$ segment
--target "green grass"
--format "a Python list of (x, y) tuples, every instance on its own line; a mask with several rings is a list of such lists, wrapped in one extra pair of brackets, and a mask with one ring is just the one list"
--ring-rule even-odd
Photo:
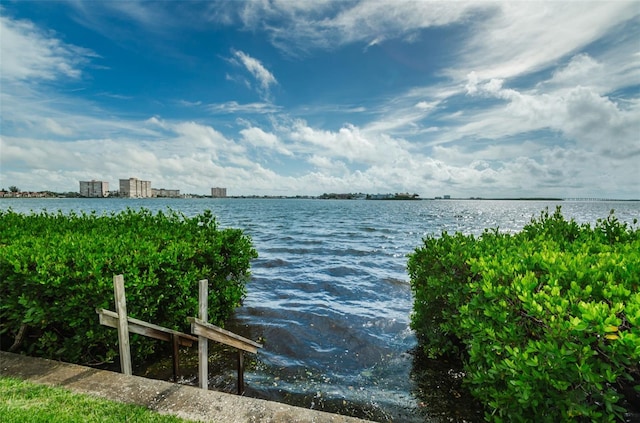
[(73, 393), (65, 389), (40, 385), (12, 378), (0, 377), (0, 414), (2, 422), (8, 423), (27, 422), (31, 423), (105, 422), (132, 422), (175, 423), (188, 421), (173, 416), (158, 414), (141, 406), (119, 403), (86, 395)]

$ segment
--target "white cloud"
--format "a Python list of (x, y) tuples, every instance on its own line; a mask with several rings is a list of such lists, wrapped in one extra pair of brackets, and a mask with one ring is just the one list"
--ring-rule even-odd
[(245, 142), (255, 147), (262, 148), (266, 150), (272, 150), (273, 152), (287, 156), (291, 156), (293, 155), (275, 134), (266, 132), (260, 128), (256, 127), (251, 127), (240, 130), (240, 134)]
[[(640, 52), (631, 44), (620, 43), (594, 57), (584, 52), (570, 57), (566, 65), (556, 68), (551, 78), (538, 84), (540, 90), (550, 89), (554, 90), (577, 86), (588, 87), (601, 95), (605, 95), (620, 89), (635, 85), (639, 82), (640, 68)], [(633, 35), (640, 36), (640, 29)]]
[(496, 142), (484, 145), (464, 144), (460, 144), (448, 146), (440, 145), (434, 147), (432, 151), (432, 157), (437, 160), (456, 166), (469, 166), (475, 169), (479, 163), (487, 164), (490, 163), (504, 163), (515, 160), (519, 157), (538, 157), (541, 151), (545, 149), (545, 145), (531, 141), (525, 141), (516, 143)]
[(550, 84), (563, 86), (576, 84), (581, 85), (589, 85), (589, 81), (593, 79), (599, 79), (603, 76), (605, 69), (604, 65), (595, 60), (585, 52), (572, 57), (569, 63), (565, 67), (557, 69), (553, 74), (552, 78), (547, 82)]
[(350, 42), (370, 39), (373, 34), (377, 38), (381, 32), (392, 37), (403, 37), (419, 29), (449, 24), (460, 20), (468, 10), (478, 7), (468, 3), (444, 2), (417, 2), (409, 0), (402, 0), (391, 3), (379, 2), (360, 2), (347, 9), (341, 11), (330, 21), (323, 24), (329, 28), (337, 31), (342, 37), (342, 42)]
[[(541, 69), (588, 45), (608, 32), (640, 16), (640, 11), (634, 1), (590, 2), (587, 8), (583, 2), (457, 2), (399, 0), (392, 2), (366, 1), (338, 2), (332, 1), (294, 2), (278, 1), (218, 2), (196, 12), (188, 8), (174, 7), (170, 2), (160, 7), (139, 2), (107, 2), (98, 6), (77, 2), (70, 3), (86, 18), (86, 27), (103, 27), (102, 33), (109, 33), (103, 14), (124, 16), (153, 32), (164, 31), (169, 33), (180, 25), (201, 28), (211, 23), (229, 25), (238, 19), (248, 30), (266, 33), (275, 46), (290, 54), (307, 53), (315, 48), (336, 49), (350, 43), (362, 43), (365, 49), (393, 38), (415, 43), (424, 29), (455, 24), (464, 32), (460, 39), (460, 51), (451, 51), (458, 59), (458, 65), (448, 71), (454, 80), (463, 80), (470, 71), (476, 71), (480, 79), (508, 78)], [(272, 73), (259, 61), (243, 52), (237, 51), (233, 55), (257, 78), (262, 89), (266, 90), (277, 82)]]
[[(424, 132), (432, 131), (433, 126), (424, 127), (422, 123), (432, 114), (437, 111), (441, 101), (438, 94), (433, 91), (427, 94), (422, 90), (411, 90), (407, 93), (386, 101), (381, 105), (376, 108), (370, 107), (372, 113), (378, 116), (363, 126), (363, 131), (369, 135), (381, 133), (397, 136), (414, 136)], [(429, 99), (425, 101), (425, 96)]]
[(297, 120), (286, 130), (286, 137), (297, 143), (289, 148), (302, 153), (318, 154), (337, 159), (345, 159), (353, 163), (365, 163), (370, 164), (388, 161), (389, 157), (395, 157), (406, 153), (400, 141), (382, 134), (369, 134), (362, 131), (357, 126), (350, 124), (344, 126), (337, 131), (330, 131), (312, 128), (304, 120)]
[(147, 148), (153, 149), (179, 155), (191, 152), (205, 153), (209, 159), (217, 160), (223, 159), (239, 163), (245, 162), (241, 158), (246, 151), (244, 147), (240, 145), (233, 140), (226, 137), (221, 133), (209, 125), (204, 125), (192, 121), (168, 122), (154, 117), (146, 121), (151, 124), (156, 125), (165, 131), (164, 137), (150, 141), (144, 142)]
[(456, 68), (465, 75), (474, 70), (481, 80), (488, 80), (492, 78), (508, 78), (539, 70), (598, 39), (617, 25), (640, 15), (640, 11), (634, 2), (621, 2), (590, 2), (586, 8), (583, 2), (508, 2), (494, 3), (496, 7), (490, 16), (472, 27), (472, 35), (461, 56), (462, 63)]
[(434, 150), (436, 156), (450, 178), (449, 182), (459, 195), (476, 196), (537, 196), (543, 194), (547, 196), (566, 196), (569, 191), (576, 196), (606, 196), (607, 192), (620, 192), (629, 197), (635, 196), (633, 187), (615, 187), (613, 182), (630, 178), (633, 173), (633, 161), (615, 162), (605, 159), (598, 153), (576, 148), (549, 147), (535, 142), (528, 142), (523, 144), (503, 145), (498, 144), (479, 150), (458, 146), (447, 147), (439, 146)]
[(432, 102), (430, 103), (426, 101), (420, 101), (414, 106), (417, 108), (421, 110), (430, 110), (434, 109), (437, 105), (437, 102)]
[(352, 177), (351, 172), (347, 164), (340, 160), (333, 160), (328, 157), (314, 154), (306, 160), (307, 162), (313, 166), (318, 170), (318, 173), (328, 176), (330, 175), (334, 177), (339, 178)]
[(0, 58), (0, 79), (5, 83), (25, 82), (32, 83), (44, 80), (54, 80), (62, 77), (67, 78), (78, 78), (82, 75), (81, 68), (92, 57), (97, 57), (94, 53), (88, 49), (64, 43), (52, 33), (48, 33), (35, 26), (32, 22), (23, 20), (14, 20), (6, 16), (0, 15)]
[(46, 128), (54, 134), (62, 136), (70, 136), (74, 133), (73, 129), (68, 127), (64, 127), (54, 120), (50, 118), (46, 118), (44, 124)]
[[(255, 87), (264, 99), (254, 103), (216, 103), (177, 101), (181, 106), (200, 106), (213, 115), (182, 119), (153, 117), (144, 121), (125, 117), (68, 93), (48, 91), (40, 81), (81, 80), (92, 52), (63, 42), (56, 34), (39, 29), (33, 23), (2, 17), (2, 135), (0, 143), (3, 184), (16, 184), (25, 189), (74, 190), (79, 179), (99, 178), (116, 182), (119, 177), (137, 176), (152, 180), (153, 185), (206, 194), (213, 185), (226, 185), (232, 194), (317, 194), (334, 191), (394, 192), (411, 191), (426, 196), (447, 194), (475, 196), (546, 195), (596, 196), (614, 192), (619, 196), (637, 197), (640, 120), (640, 104), (634, 92), (620, 89), (639, 85), (640, 55), (634, 42), (612, 44), (604, 50), (590, 48), (588, 54), (580, 50), (638, 14), (626, 2), (597, 3), (583, 13), (575, 12), (585, 6), (560, 3), (484, 3), (476, 4), (436, 2), (360, 3), (270, 1), (225, 4), (241, 10), (247, 26), (266, 31), (283, 51), (308, 52), (315, 48), (334, 49), (351, 42), (371, 47), (394, 38), (417, 42), (421, 28), (466, 22), (470, 31), (450, 53), (458, 60), (444, 75), (450, 79), (426, 86), (410, 87), (372, 103), (353, 100), (353, 105), (299, 105), (294, 112), (269, 102), (270, 91), (280, 83), (262, 62), (241, 51), (233, 50), (231, 59), (248, 77), (228, 77)], [(147, 3), (137, 3), (126, 11), (128, 18), (160, 31), (162, 25), (152, 24)], [(317, 116), (344, 112), (344, 120), (332, 127)], [(283, 26), (265, 26), (274, 19), (284, 19)], [(638, 29), (631, 28), (629, 38), (638, 35)], [(533, 70), (542, 72), (529, 79)], [(300, 119), (301, 112), (311, 123)], [(284, 167), (295, 163), (295, 170)]]
[[(58, 141), (45, 138), (34, 138), (4, 137), (0, 139), (2, 178), (8, 185), (15, 177), (22, 189), (51, 189), (60, 191), (73, 190), (81, 179), (101, 179), (113, 182), (120, 178), (135, 176), (151, 180), (154, 187), (175, 188), (192, 192), (205, 192), (214, 179), (224, 178), (241, 180), (239, 175), (251, 174), (257, 165), (247, 158), (245, 147), (227, 138), (210, 126), (187, 121), (179, 122), (170, 122), (154, 117), (136, 125), (156, 127), (163, 132), (153, 140), (143, 141), (125, 136), (119, 138), (81, 139), (66, 141), (63, 149)], [(25, 173), (17, 170), (25, 168), (31, 170)]]
[(623, 158), (640, 155), (640, 107), (636, 106), (628, 110), (624, 110), (608, 98), (601, 96), (587, 88), (578, 87), (569, 92), (566, 96), (566, 107), (560, 128), (566, 134), (579, 142), (588, 143), (597, 147), (599, 151), (609, 156)]
[(583, 2), (453, 2), (399, 0), (391, 3), (374, 1), (340, 2), (305, 2), (304, 6), (296, 2), (244, 2), (238, 16), (247, 28), (254, 31), (264, 31), (270, 35), (275, 46), (290, 54), (307, 53), (313, 49), (336, 49), (346, 44), (363, 43), (365, 50), (386, 40), (397, 39), (413, 42), (420, 39), (419, 32), (424, 29), (454, 24), (464, 25), (468, 33), (461, 40), (461, 51), (451, 53), (458, 56), (458, 65), (448, 71), (454, 80), (461, 80), (471, 71), (475, 71), (481, 80), (496, 78), (508, 78), (536, 71), (557, 61), (596, 40), (612, 29), (640, 16), (640, 11), (634, 1), (590, 2), (587, 8)]
[(261, 102), (257, 102), (242, 104), (235, 101), (228, 101), (230, 102), (215, 104), (209, 104), (206, 108), (212, 113), (216, 114), (220, 113), (225, 114), (229, 113), (258, 114), (276, 113), (282, 109), (281, 107), (271, 103)]
[(6, 134), (13, 133), (24, 134), (28, 137), (42, 137), (48, 139), (66, 138), (71, 136), (80, 138), (109, 137), (124, 133), (143, 139), (158, 135), (149, 127), (123, 119), (111, 118), (106, 117), (104, 111), (94, 104), (80, 98), (72, 96), (68, 93), (52, 92), (48, 89), (21, 83), (13, 84), (7, 83), (2, 85), (0, 93), (2, 132)]
[[(639, 106), (635, 103), (623, 108), (609, 97), (601, 95), (592, 88), (580, 86), (551, 90), (539, 94), (536, 90), (523, 92), (503, 87), (503, 81), (495, 79), (479, 84), (470, 75), (467, 91), (476, 95), (504, 100), (504, 103), (481, 111), (465, 118), (470, 122), (458, 127), (442, 141), (448, 141), (481, 133), (483, 137), (496, 139), (537, 130), (546, 129), (557, 131), (578, 144), (610, 156), (621, 158), (640, 154), (640, 143), (638, 137), (640, 131)], [(557, 72), (553, 77), (553, 81), (559, 81)], [(575, 75), (575, 70), (568, 69)]]
[(478, 86), (480, 81), (478, 76), (475, 71), (471, 71), (466, 77), (467, 78), (467, 82), (465, 85), (466, 92), (470, 95), (474, 95), (478, 93)]
[(190, 101), (182, 99), (178, 100), (177, 99), (177, 103), (182, 106), (185, 107), (198, 107), (202, 105), (202, 101)]
[(289, 53), (296, 54), (316, 48), (333, 49), (349, 43), (358, 42), (365, 44), (365, 49), (391, 38), (401, 38), (415, 41), (417, 31), (428, 27), (446, 25), (463, 19), (470, 10), (487, 7), (464, 2), (417, 2), (409, 0), (399, 0), (391, 3), (374, 1), (346, 2), (325, 1), (321, 2), (294, 2), (286, 1), (264, 2), (245, 2), (239, 17), (248, 29), (265, 31), (270, 35), (274, 45)]
[(241, 51), (233, 51), (234, 60), (233, 60), (245, 67), (248, 72), (252, 74), (259, 84), (259, 90), (264, 96), (268, 98), (270, 93), (270, 87), (273, 85), (277, 85), (277, 81), (273, 74), (258, 60)]
[[(133, 35), (136, 27), (142, 28), (158, 36), (164, 37), (171, 36), (187, 22), (190, 27), (198, 24), (198, 16), (187, 14), (188, 8), (174, 7), (169, 1), (161, 7), (157, 4), (134, 0), (130, 1), (104, 1), (106, 2), (69, 0), (65, 3), (72, 8), (74, 13), (69, 16), (83, 26), (99, 33), (106, 38), (112, 39), (120, 43), (141, 41)], [(113, 25), (114, 19), (127, 24)], [(163, 43), (164, 51), (167, 52), (167, 44)]]
[(367, 44), (363, 51), (366, 52), (368, 49), (381, 43), (385, 40), (385, 38), (381, 36), (377, 36), (379, 37), (375, 37), (372, 41)]

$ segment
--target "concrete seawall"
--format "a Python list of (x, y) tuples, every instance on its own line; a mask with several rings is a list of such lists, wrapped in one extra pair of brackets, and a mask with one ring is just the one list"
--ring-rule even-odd
[(50, 386), (58, 386), (79, 393), (92, 395), (115, 401), (140, 405), (163, 414), (172, 414), (185, 419), (208, 422), (241, 423), (249, 422), (288, 423), (308, 422), (321, 423), (365, 423), (365, 420), (317, 411), (274, 402), (240, 396), (162, 381), (101, 370), (55, 361), (9, 353), (0, 351), (0, 375), (8, 377), (12, 377)]

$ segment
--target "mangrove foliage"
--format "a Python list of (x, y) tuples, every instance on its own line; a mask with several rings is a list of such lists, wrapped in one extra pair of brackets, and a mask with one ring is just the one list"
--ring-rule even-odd
[[(220, 229), (210, 210), (192, 217), (170, 210), (153, 213), (146, 209), (121, 211), (108, 214), (47, 212), (20, 214), (10, 210), (0, 211), (0, 332), (5, 349), (71, 362), (88, 364), (112, 361), (117, 353), (117, 332), (99, 324), (96, 308), (114, 309), (113, 275), (124, 274), (129, 316), (183, 332), (189, 332), (188, 316), (197, 316), (198, 280), (209, 279), (209, 322), (221, 326), (243, 299), (251, 261), (257, 255), (250, 238), (238, 229)], [(133, 334), (131, 343), (133, 360), (142, 360), (155, 351), (157, 342)]]
[(408, 264), (414, 300), (411, 325), (416, 332), (422, 348), (430, 357), (457, 356), (465, 362), (467, 387), (486, 405), (486, 419), (492, 421), (534, 421), (538, 422), (623, 420), (627, 405), (640, 402), (640, 231), (635, 220), (631, 225), (618, 220), (613, 213), (593, 226), (565, 220), (559, 207), (552, 215), (545, 211), (515, 235), (487, 229), (481, 236), (444, 233), (424, 239), (423, 244), (410, 255)]

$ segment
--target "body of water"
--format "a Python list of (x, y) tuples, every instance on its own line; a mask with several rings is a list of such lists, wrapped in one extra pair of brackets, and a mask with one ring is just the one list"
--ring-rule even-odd
[[(260, 257), (253, 262), (247, 297), (226, 327), (252, 339), (264, 339), (264, 347), (251, 362), (245, 376), (247, 395), (386, 422), (459, 421), (481, 420), (481, 412), (460, 386), (461, 372), (451, 363), (414, 359), (415, 337), (409, 326), (412, 298), (406, 267), (407, 255), (421, 245), (423, 237), (444, 231), (480, 234), (486, 228), (498, 228), (503, 231), (518, 231), (547, 207), (552, 213), (559, 204), (565, 216), (581, 223), (607, 217), (612, 208), (620, 220), (631, 222), (640, 216), (640, 202), (571, 202), (466, 200), (418, 201), (371, 201), (278, 199), (1, 199), (0, 208), (24, 212), (46, 210), (109, 212), (142, 207), (155, 211), (169, 207), (191, 216), (210, 208), (222, 226), (240, 228), (252, 237)], [(212, 385), (234, 391), (235, 374), (231, 358), (223, 374), (212, 377)], [(194, 382), (198, 364), (182, 369), (186, 382)]]

